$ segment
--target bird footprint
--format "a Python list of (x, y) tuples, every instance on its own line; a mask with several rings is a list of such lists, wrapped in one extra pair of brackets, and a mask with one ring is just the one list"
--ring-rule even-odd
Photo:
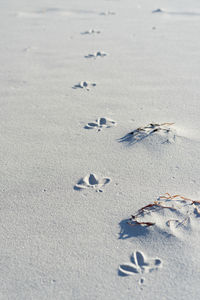
[(89, 91), (91, 87), (95, 87), (96, 85), (96, 83), (92, 83), (87, 81), (81, 81), (81, 82), (77, 84), (72, 87), (74, 89), (79, 89), (77, 88), (86, 89), (88, 91)]
[(103, 57), (107, 56), (107, 54), (103, 52), (99, 51), (93, 54), (89, 54), (84, 57), (87, 58), (91, 58), (95, 59), (99, 57)]
[(106, 12), (101, 12), (100, 15), (103, 16), (116, 15), (116, 13), (112, 11), (104, 11)]
[(84, 128), (87, 129), (98, 129), (96, 130), (100, 131), (104, 128), (109, 128), (115, 126), (116, 126), (116, 122), (115, 121), (108, 118), (107, 118), (101, 117), (103, 118), (98, 118), (95, 122), (91, 122), (87, 124)]
[(87, 35), (100, 34), (101, 32), (101, 31), (93, 29), (90, 29), (90, 30), (83, 32), (80, 34)]
[(119, 273), (124, 276), (127, 276), (137, 274), (149, 273), (153, 271), (158, 269), (162, 264), (161, 260), (157, 258), (153, 259), (145, 259), (144, 255), (142, 252), (136, 251), (131, 255), (130, 259), (131, 263), (126, 263), (119, 266)]
[(102, 192), (102, 188), (111, 181), (110, 179), (105, 177), (100, 177), (100, 179), (97, 175), (93, 174), (89, 174), (83, 178), (82, 177), (74, 187), (75, 190), (81, 190), (86, 188), (90, 188), (94, 189), (98, 192)]

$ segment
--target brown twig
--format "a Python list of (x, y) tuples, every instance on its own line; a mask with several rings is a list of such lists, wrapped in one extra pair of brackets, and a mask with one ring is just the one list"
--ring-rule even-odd
[(132, 217), (133, 219), (139, 216), (146, 210), (153, 208), (165, 208), (173, 210), (176, 210), (174, 207), (166, 206), (163, 205), (157, 201), (154, 201), (156, 202), (147, 205), (138, 210), (138, 212), (134, 217), (132, 214)]
[(148, 226), (152, 226), (156, 224), (152, 222), (140, 222), (136, 220), (134, 220), (135, 223), (128, 222), (129, 225), (134, 226), (140, 225), (144, 225), (148, 227)]
[(160, 124), (160, 126), (165, 126), (166, 125), (170, 126), (176, 124), (174, 123), (166, 123), (168, 122)]
[(159, 197), (159, 199), (163, 199), (176, 200), (180, 200), (175, 198), (180, 198), (181, 200), (188, 201), (192, 202), (192, 204), (200, 204), (200, 200), (193, 200), (189, 198), (187, 198), (177, 194), (178, 195), (171, 195), (168, 193), (167, 193), (164, 195)]

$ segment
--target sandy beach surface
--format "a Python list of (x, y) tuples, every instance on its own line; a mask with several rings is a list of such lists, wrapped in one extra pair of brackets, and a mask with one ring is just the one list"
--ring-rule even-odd
[(0, 149), (0, 299), (35, 300), (45, 299), (88, 300), (140, 299), (149, 300), (200, 299), (199, 274), (200, 252), (200, 133), (200, 1), (140, 0), (47, 0), (8, 0), (0, 2), (0, 91)]

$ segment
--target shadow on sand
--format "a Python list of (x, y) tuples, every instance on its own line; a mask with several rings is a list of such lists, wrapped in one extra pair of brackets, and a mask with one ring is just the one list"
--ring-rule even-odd
[[(129, 238), (140, 237), (145, 237), (151, 233), (153, 232), (161, 235), (167, 238), (173, 237), (173, 234), (170, 233), (156, 226), (142, 226), (138, 225), (132, 226), (129, 224), (128, 224), (130, 221), (130, 217), (129, 219), (125, 219), (120, 222), (119, 225), (120, 226), (119, 239), (123, 239), (124, 240)], [(152, 232), (152, 227), (154, 227), (153, 231)], [(154, 231), (155, 230), (157, 231)]]
[(149, 233), (149, 228), (144, 226), (138, 226), (140, 225), (132, 226), (127, 223), (130, 222), (130, 219), (123, 219), (119, 224), (120, 226), (119, 239), (125, 239), (133, 237), (144, 236), (148, 235)]
[(157, 10), (153, 10), (152, 13), (159, 13), (171, 15), (178, 15), (182, 16), (180, 15), (187, 16), (200, 16), (200, 12), (191, 12), (193, 11), (189, 12), (185, 11), (180, 12), (176, 11), (167, 11), (160, 9), (155, 9)]

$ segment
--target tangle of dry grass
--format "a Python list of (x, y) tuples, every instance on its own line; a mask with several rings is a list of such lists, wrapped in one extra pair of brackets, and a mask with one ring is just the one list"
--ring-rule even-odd
[[(200, 216), (200, 210), (199, 210), (197, 205), (199, 205), (200, 204), (200, 200), (193, 200), (189, 198), (184, 197), (180, 195), (170, 195), (169, 193), (165, 193), (167, 194), (158, 197), (158, 200), (143, 207), (139, 209), (135, 215), (132, 215), (128, 224), (132, 226), (138, 226), (136, 225), (149, 227), (150, 226), (156, 225), (156, 223), (154, 222), (142, 222), (137, 219), (141, 217), (142, 217), (146, 214), (152, 211), (153, 212), (158, 211), (156, 210), (168, 209), (172, 211), (178, 211), (182, 208), (171, 206), (166, 206), (165, 203), (169, 201), (170, 202), (172, 202), (172, 206), (174, 201), (189, 202), (188, 205), (193, 205), (195, 209), (194, 212), (196, 215)], [(178, 222), (180, 226), (181, 225), (185, 223), (189, 218), (188, 216), (181, 221), (173, 219), (169, 219), (166, 223), (167, 226), (170, 226), (171, 221)]]
[(133, 144), (142, 140), (153, 134), (161, 131), (165, 133), (165, 134), (169, 134), (169, 133), (171, 130), (169, 126), (173, 125), (175, 123), (165, 123), (159, 124), (155, 123), (151, 123), (143, 127), (140, 127), (127, 134), (121, 138), (120, 137), (119, 142), (126, 142), (130, 144)]

